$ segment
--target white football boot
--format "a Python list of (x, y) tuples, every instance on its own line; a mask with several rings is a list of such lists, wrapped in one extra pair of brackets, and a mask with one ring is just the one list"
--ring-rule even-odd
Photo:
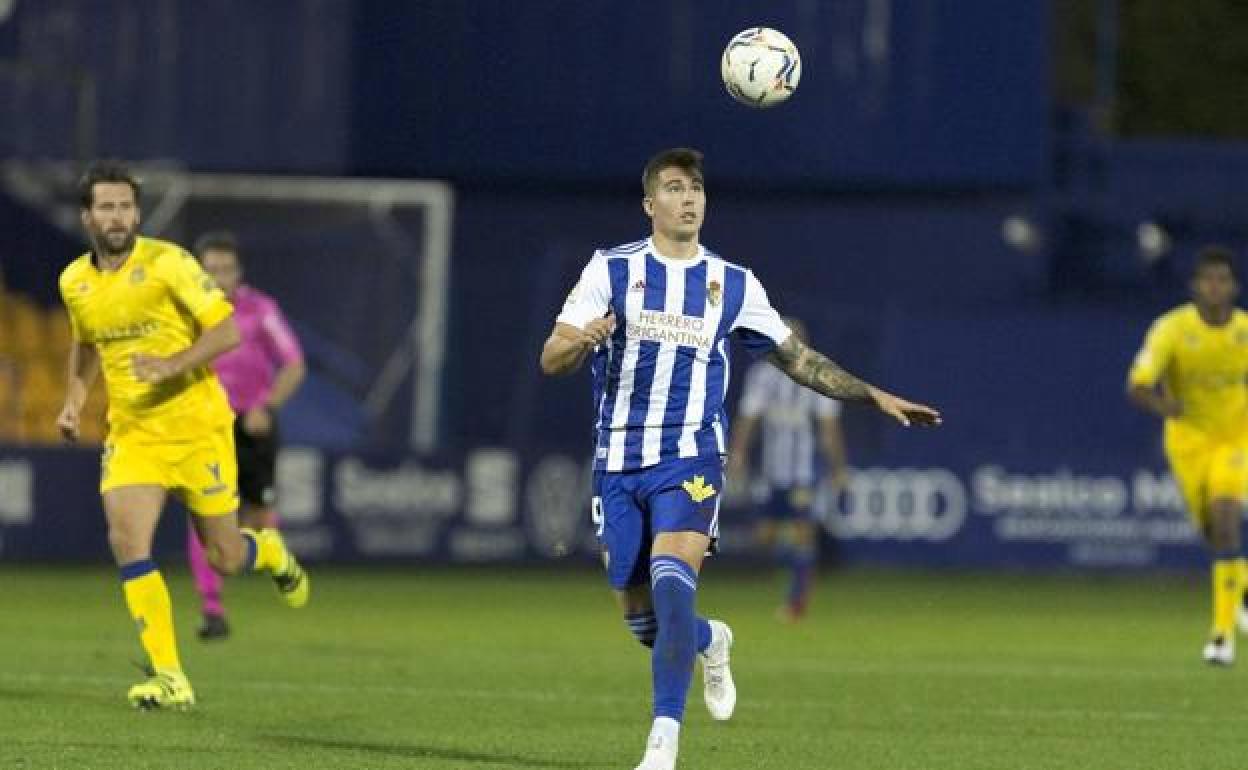
[(1228, 666), (1233, 665), (1235, 653), (1233, 637), (1218, 635), (1210, 639), (1203, 649), (1203, 658), (1205, 662), (1215, 665)]
[(640, 764), (636, 766), (635, 770), (675, 770), (679, 743), (679, 724), (674, 719), (660, 718), (655, 721), (647, 741), (646, 749)]
[(717, 721), (726, 721), (732, 717), (737, 699), (736, 690), (730, 667), (730, 654), (733, 643), (733, 635), (729, 626), (719, 620), (709, 620), (711, 631), (711, 642), (706, 651), (700, 654), (702, 664), (704, 684), (704, 700), (710, 716)]

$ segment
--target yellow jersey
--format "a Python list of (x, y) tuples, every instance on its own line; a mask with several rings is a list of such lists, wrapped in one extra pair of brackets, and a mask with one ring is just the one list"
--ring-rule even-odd
[(98, 270), (90, 252), (69, 263), (60, 276), (59, 289), (70, 319), (73, 338), (98, 350), (109, 403), (108, 421), (111, 434), (138, 431), (154, 440), (186, 440), (231, 422), (233, 415), (224, 391), (209, 366), (198, 368), (159, 384), (147, 384), (136, 377), (131, 357), (138, 353), (166, 357), (188, 348), (204, 329), (212, 327), (232, 315), (233, 308), (193, 256), (173, 243), (140, 236), (127, 260), (115, 271)]
[(1155, 386), (1160, 381), (1168, 393), (1182, 403), (1183, 414), (1166, 420), (1167, 442), (1248, 440), (1248, 313), (1235, 308), (1228, 323), (1217, 327), (1209, 325), (1201, 318), (1195, 304), (1188, 303), (1168, 312), (1154, 322), (1130, 370), (1129, 381), (1131, 385)]

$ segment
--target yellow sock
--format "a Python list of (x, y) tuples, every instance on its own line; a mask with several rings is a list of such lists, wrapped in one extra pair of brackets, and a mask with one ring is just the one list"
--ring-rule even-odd
[(1237, 611), (1242, 597), (1243, 589), (1241, 559), (1219, 559), (1214, 561), (1212, 573), (1213, 581), (1213, 634), (1228, 636), (1234, 632)]
[(250, 538), (255, 547), (255, 558), (253, 566), (253, 570), (266, 570), (272, 572), (278, 572), (285, 565), (285, 550), (280, 539), (273, 530), (262, 530), (258, 532), (249, 528), (239, 528), (245, 538)]
[(171, 602), (165, 581), (153, 562), (149, 559), (122, 566), (123, 591), (130, 614), (138, 626), (141, 643), (148, 655), (152, 666), (158, 670), (181, 670), (174, 630)]

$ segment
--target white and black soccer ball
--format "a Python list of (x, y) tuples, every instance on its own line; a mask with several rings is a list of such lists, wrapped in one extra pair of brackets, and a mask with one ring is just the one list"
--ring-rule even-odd
[(766, 27), (753, 27), (739, 33), (730, 40), (723, 53), (721, 63), (721, 75), (725, 86), (734, 99), (750, 107), (763, 108), (775, 106), (787, 100), (797, 88), (801, 74), (801, 58), (796, 46), (782, 33)]

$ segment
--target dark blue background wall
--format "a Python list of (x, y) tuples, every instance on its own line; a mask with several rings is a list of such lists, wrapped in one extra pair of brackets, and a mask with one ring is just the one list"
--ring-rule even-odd
[[(1048, 148), (1047, 4), (1039, 0), (887, 3), (778, 0), (763, 5), (743, 0), (619, 3), (602, 0), (524, 2), (481, 0), (470, 3), (364, 3), (357, 21), (354, 135), (354, 160), (368, 172), (484, 179), (631, 181), (646, 157), (662, 146), (697, 145), (719, 160), (721, 177), (767, 186), (906, 185), (1023, 185), (1043, 178)], [(719, 80), (719, 55), (732, 34), (762, 23), (788, 33), (803, 53), (804, 74), (795, 97), (781, 109), (750, 111), (728, 99)]]
[[(21, 74), (0, 74), (0, 108), (9, 108), (0, 123), (0, 155), (69, 158), (81, 150), (136, 159), (168, 159), (200, 170), (231, 169), (343, 172), (350, 167), (347, 136), (350, 100), (352, 4), (333, 0), (296, 0), (278, 3), (219, 0), (210, 3), (155, 0), (39, 0), (21, 2), (13, 19), (0, 32), (0, 56), (5, 55), (4, 39), (12, 41), (11, 55), (21, 59)], [(94, 122), (88, 149), (77, 146), (75, 84), (86, 76), (96, 84)]]

